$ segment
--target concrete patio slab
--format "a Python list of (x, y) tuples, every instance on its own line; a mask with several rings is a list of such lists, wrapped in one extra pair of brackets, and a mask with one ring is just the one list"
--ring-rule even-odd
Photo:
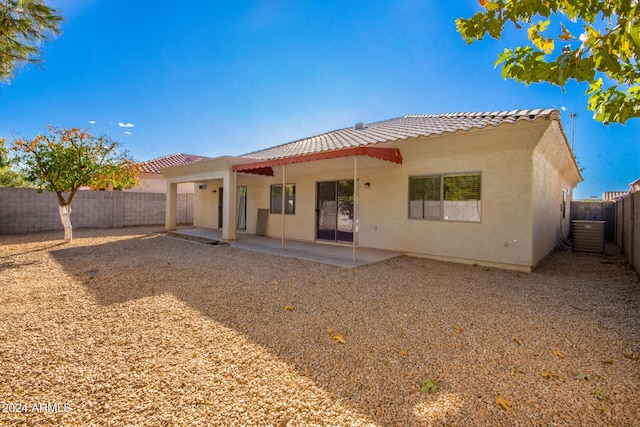
[[(238, 234), (236, 241), (230, 242), (232, 247), (270, 253), (327, 264), (350, 268), (374, 263), (401, 256), (401, 253), (358, 247), (356, 251), (356, 261), (353, 263), (353, 250), (352, 246), (330, 244), (311, 242), (305, 242), (285, 239), (284, 252), (282, 248), (282, 240), (268, 237), (245, 234)], [(222, 232), (217, 230), (198, 228), (177, 228), (172, 234), (212, 241), (222, 241)]]

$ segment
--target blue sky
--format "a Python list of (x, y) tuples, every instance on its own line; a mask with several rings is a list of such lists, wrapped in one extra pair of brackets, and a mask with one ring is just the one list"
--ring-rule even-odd
[(586, 85), (568, 84), (566, 91), (544, 84), (526, 86), (505, 80), (493, 65), (499, 52), (524, 41), (523, 35), (512, 32), (500, 41), (489, 39), (467, 46), (455, 30), (455, 18), (472, 16), (480, 7), (477, 0), (446, 1), (401, 0), (337, 1), (264, 0), (248, 1), (193, 1), (51, 0), (48, 4), (61, 10), (65, 19), (62, 36), (44, 46), (43, 66), (22, 68), (10, 85), (0, 86), (0, 135), (11, 139), (12, 134), (32, 138), (49, 124), (59, 127), (90, 127), (95, 134), (108, 134), (141, 161), (178, 152), (210, 156), (237, 155), (364, 122), (377, 121), (412, 114), (545, 108), (562, 108), (564, 129), (571, 139), (571, 112), (575, 110), (575, 149), (585, 180), (575, 191), (575, 198), (600, 197), (603, 191), (628, 190), (628, 184), (640, 177), (640, 120), (607, 127), (594, 121), (587, 108)]

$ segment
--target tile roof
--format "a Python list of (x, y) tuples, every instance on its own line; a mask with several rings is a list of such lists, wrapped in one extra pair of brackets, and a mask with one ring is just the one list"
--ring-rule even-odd
[(178, 166), (195, 162), (210, 158), (208, 157), (188, 154), (176, 153), (173, 154), (146, 161), (140, 163), (141, 169), (142, 172), (158, 174), (160, 169), (173, 166)]
[(608, 192), (603, 192), (602, 200), (605, 201), (611, 201), (619, 199), (624, 197), (630, 194), (630, 192), (628, 191), (606, 191)]
[(242, 157), (258, 160), (268, 160), (298, 156), (375, 144), (435, 134), (452, 133), (459, 131), (467, 131), (473, 128), (483, 128), (489, 126), (498, 126), (505, 123), (512, 124), (522, 120), (530, 121), (542, 117), (559, 119), (560, 111), (553, 109), (537, 109), (533, 110), (518, 110), (495, 112), (478, 112), (425, 115), (407, 115), (403, 117), (366, 124), (360, 123), (353, 127), (341, 129), (261, 150), (242, 155)]

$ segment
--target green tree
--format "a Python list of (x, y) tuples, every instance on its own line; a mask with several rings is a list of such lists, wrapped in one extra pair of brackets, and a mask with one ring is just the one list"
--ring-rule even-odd
[(550, 0), (542, 1), (520, 0), (479, 0), (484, 9), (468, 19), (462, 18), (456, 20), (457, 30), (468, 44), (481, 40), (487, 35), (499, 40), (506, 31), (505, 27), (509, 22), (519, 31), (526, 27), (530, 45), (506, 49), (497, 57), (496, 66), (502, 64), (503, 77), (526, 83), (548, 82), (563, 88), (569, 80), (588, 83), (588, 108), (594, 112), (594, 118), (606, 124), (614, 122), (624, 124), (628, 119), (640, 117), (640, 68), (638, 61), (640, 54), (640, 3), (636, 0)]
[(130, 157), (128, 152), (120, 150), (118, 143), (105, 136), (95, 137), (89, 130), (83, 131), (77, 128), (67, 129), (49, 126), (47, 135), (40, 134), (31, 140), (14, 138), (12, 149), (16, 152), (19, 163), (25, 172), (26, 179), (40, 188), (56, 193), (59, 204), (59, 213), (65, 232), (65, 241), (72, 241), (72, 228), (70, 219), (71, 203), (79, 188), (85, 186), (95, 189), (110, 188), (129, 188), (138, 184), (139, 165)]
[(12, 161), (8, 155), (8, 151), (5, 145), (5, 138), (0, 137), (0, 187), (22, 187), (27, 186), (24, 175), (14, 170)]
[(60, 34), (59, 26), (62, 22), (62, 18), (58, 11), (49, 7), (41, 0), (0, 0), (0, 82), (9, 82), (13, 77), (16, 68), (30, 63), (39, 63), (40, 46), (46, 41)]

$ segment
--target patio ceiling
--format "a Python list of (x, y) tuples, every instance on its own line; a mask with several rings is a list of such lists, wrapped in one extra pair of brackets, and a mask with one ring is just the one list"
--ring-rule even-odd
[(272, 167), (291, 164), (321, 160), (362, 155), (398, 164), (402, 164), (402, 157), (399, 149), (368, 147), (361, 146), (352, 148), (322, 152), (291, 157), (279, 158), (238, 165), (233, 166), (233, 171), (238, 172), (268, 176), (273, 176), (274, 174)]

